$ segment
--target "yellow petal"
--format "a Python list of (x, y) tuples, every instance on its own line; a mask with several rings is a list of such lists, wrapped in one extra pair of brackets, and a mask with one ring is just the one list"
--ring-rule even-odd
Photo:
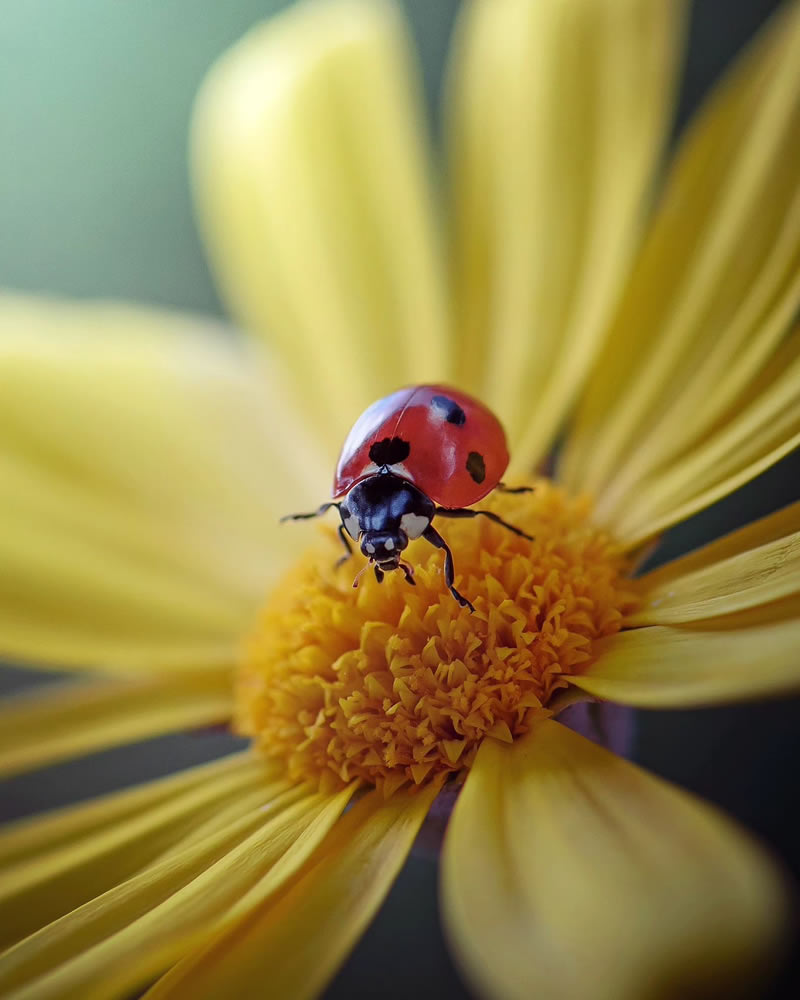
[(281, 789), (287, 789), (280, 795), (284, 805), (308, 792), (306, 788), (294, 785), (289, 790), (285, 775), (285, 769), (282, 764), (278, 764), (279, 775), (273, 775), (269, 782), (262, 773), (260, 781), (250, 791), (237, 789), (211, 814), (199, 822), (192, 824), (183, 835), (158, 855), (158, 860), (178, 859), (187, 848), (192, 848), (213, 835), (230, 827), (241, 819), (253, 815), (276, 797)]
[(628, 550), (635, 550), (671, 526), (706, 508), (749, 482), (800, 446), (800, 428), (789, 437), (784, 437), (772, 428), (767, 429), (766, 434), (778, 439), (779, 443), (771, 442), (771, 446), (763, 449), (760, 455), (741, 468), (677, 506), (671, 507), (667, 512), (627, 526), (624, 532), (619, 532), (619, 539)]
[(660, 584), (645, 576), (641, 581), (647, 588), (644, 602), (640, 609), (625, 621), (629, 625), (675, 624), (711, 618), (736, 612), (782, 599), (800, 591), (800, 530), (755, 548), (680, 575), (671, 575), (667, 581)]
[(671, 464), (636, 486), (631, 496), (624, 499), (614, 485), (614, 494), (619, 496), (619, 510), (614, 509), (615, 501), (601, 496), (596, 505), (596, 513), (599, 520), (612, 522), (615, 535), (628, 547), (637, 547), (650, 538), (727, 494), (773, 464), (800, 444), (800, 332), (778, 354), (753, 399), (741, 400), (734, 413), (705, 440)]
[[(172, 778), (172, 793), (166, 801), (140, 802), (136, 813), (109, 818), (116, 804), (111, 800), (100, 828), (84, 830), (76, 829), (87, 813), (96, 813), (108, 804), (105, 799), (67, 811), (55, 820), (62, 834), (56, 843), (50, 830), (54, 818), (47, 815), (17, 824), (0, 839), (0, 848), (12, 848), (24, 836), (39, 844), (37, 850), (28, 849), (27, 855), (3, 866), (0, 881), (0, 948), (5, 948), (121, 882), (179, 844), (197, 828), (224, 811), (229, 814), (228, 824), (245, 813), (230, 816), (231, 808), (257, 791), (262, 807), (290, 787), (284, 777), (277, 778), (265, 764), (240, 756), (235, 767), (214, 765), (203, 769), (203, 781), (189, 788)], [(144, 789), (138, 789), (128, 797), (144, 799)], [(70, 821), (73, 829), (67, 836), (64, 829)]]
[(511, 450), (519, 467), (528, 469), (547, 449), (599, 348), (637, 240), (671, 108), (676, 65), (680, 55), (684, 4), (626, 0), (598, 4), (592, 0), (479, 0), (468, 5), (458, 29), (449, 82), (449, 157), (454, 196), (455, 291), (461, 380), (484, 396), (502, 415), (517, 446)]
[(598, 658), (586, 673), (568, 678), (570, 683), (597, 697), (640, 707), (670, 707), (711, 705), (768, 696), (800, 689), (800, 603), (793, 597), (755, 609), (695, 624), (694, 628), (656, 625), (622, 632), (597, 645)]
[(667, 470), (737, 410), (736, 401), (770, 358), (794, 320), (800, 299), (800, 205), (796, 145), (800, 119), (800, 8), (788, 3), (712, 96), (682, 142), (655, 219), (616, 316), (590, 388), (581, 407), (560, 470), (569, 487), (594, 491), (613, 512), (634, 492), (637, 481), (663, 467)]
[(280, 390), (275, 372), (204, 320), (108, 305), (71, 305), (6, 297), (0, 301), (0, 590), (0, 654), (67, 666), (181, 668), (230, 662), (237, 641), (267, 586), (297, 541), (276, 525), (279, 514), (308, 503), (324, 485), (315, 479), (324, 467), (306, 444), (300, 419)]
[(229, 668), (195, 673), (185, 672), (122, 682), (59, 685), (50, 685), (44, 691), (12, 699), (0, 707), (0, 776), (6, 776), (59, 761), (165, 733), (226, 721), (232, 715), (232, 677)]
[(148, 1000), (191, 996), (197, 1000), (234, 996), (241, 1000), (261, 1000), (267, 982), (270, 995), (286, 1000), (302, 1000), (316, 996), (334, 974), (382, 902), (407, 855), (439, 787), (432, 783), (414, 795), (398, 792), (387, 801), (375, 791), (359, 801), (339, 823), (294, 882), (199, 954), (180, 963), (147, 993)]
[(783, 910), (781, 889), (771, 865), (747, 838), (713, 810), (553, 721), (544, 721), (513, 747), (485, 740), (452, 815), (444, 846), (443, 877), (445, 923), (463, 968), (484, 996), (499, 1000), (528, 1000), (533, 997), (567, 1000), (639, 1000), (643, 997), (692, 995), (698, 987), (721, 993), (754, 972), (762, 950), (771, 943)]
[(14, 997), (42, 1000), (104, 1000), (124, 996), (140, 988), (184, 954), (209, 939), (218, 923), (275, 866), (280, 865), (283, 880), (289, 878), (303, 865), (337, 819), (353, 791), (352, 787), (333, 797), (310, 793), (299, 799), (295, 788), (175, 856), (168, 856), (132, 878), (39, 931), (0, 957), (0, 991), (16, 990)]
[[(6, 826), (0, 834), (0, 866), (4, 867), (27, 859), (101, 830), (158, 805), (217, 776), (242, 769), (245, 754), (234, 754), (220, 760), (190, 768), (170, 776), (97, 798), (87, 802), (58, 809)], [(263, 762), (248, 757), (248, 768), (264, 768)]]
[(414, 59), (399, 12), (384, 0), (302, 2), (250, 33), (218, 62), (200, 93), (193, 130), (193, 158), (196, 198), (205, 235), (225, 299), (247, 328), (270, 340), (287, 360), (331, 448), (336, 449), (353, 418), (372, 400), (404, 383), (446, 378), (448, 357), (446, 296), (440, 240), (434, 216), (425, 128)]
[(725, 535), (642, 576), (642, 581), (652, 590), (665, 588), (670, 582), (750, 551), (784, 538), (800, 529), (800, 500)]

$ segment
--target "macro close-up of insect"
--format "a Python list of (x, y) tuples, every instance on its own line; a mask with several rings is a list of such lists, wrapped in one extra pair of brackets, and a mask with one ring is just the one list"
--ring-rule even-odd
[(512, 493), (531, 492), (529, 487), (508, 488), (501, 480), (509, 461), (505, 435), (499, 420), (477, 400), (462, 392), (436, 384), (405, 387), (370, 405), (358, 419), (346, 439), (336, 468), (331, 500), (312, 512), (286, 515), (282, 520), (299, 520), (319, 517), (335, 506), (342, 519), (338, 531), (346, 552), (339, 562), (344, 562), (353, 554), (348, 536), (359, 543), (380, 584), (386, 572), (402, 569), (408, 583), (414, 585), (413, 567), (400, 557), (410, 541), (421, 537), (445, 552), (445, 581), (457, 603), (474, 611), (472, 603), (454, 587), (454, 561), (449, 545), (432, 523), (435, 516), (460, 519), (483, 516), (525, 539), (532, 537), (491, 511), (470, 509), (494, 489)]
[(792, 1000), (800, 996), (800, 206), (800, 0), (170, 0), (169, 4), (10, 0), (3, 8), (0, 71), (0, 698), (0, 1000)]

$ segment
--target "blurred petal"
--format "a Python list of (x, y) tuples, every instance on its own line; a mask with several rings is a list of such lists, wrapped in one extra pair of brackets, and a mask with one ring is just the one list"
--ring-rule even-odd
[(652, 589), (664, 588), (669, 582), (784, 538), (800, 529), (800, 500), (723, 536), (702, 547), (669, 562), (641, 577), (642, 582)]
[(758, 445), (768, 436), (772, 438), (756, 457), (752, 457), (738, 469), (681, 503), (660, 514), (653, 514), (650, 519), (632, 523), (623, 522), (618, 531), (621, 543), (629, 550), (634, 550), (667, 529), (729, 495), (761, 474), (800, 446), (800, 422), (795, 421), (793, 432), (787, 438), (782, 434), (780, 426), (767, 428), (764, 436), (754, 443)]
[[(646, 589), (643, 606), (625, 621), (629, 625), (677, 624), (726, 615), (782, 599), (800, 591), (800, 529), (764, 544), (681, 574), (673, 571), (665, 581), (645, 575), (641, 581)], [(800, 503), (793, 506), (796, 522), (800, 525)]]
[[(190, 783), (184, 775), (60, 811), (17, 823), (0, 836), (0, 850), (6, 858), (0, 873), (0, 949), (9, 946), (75, 908), (125, 881), (212, 817), (251, 796), (254, 790), (260, 790), (259, 806), (265, 806), (290, 787), (285, 778), (279, 782), (266, 764), (240, 754), (235, 760), (192, 769), (202, 773), (203, 780)], [(20, 857), (19, 844), (26, 837), (32, 843)], [(136, 810), (121, 812), (125, 806), (136, 804)], [(171, 794), (165, 799), (161, 793), (168, 787)]]
[(204, 670), (198, 673), (182, 672), (123, 682), (49, 685), (45, 690), (13, 698), (0, 705), (0, 777), (162, 734), (226, 721), (231, 717), (233, 706), (232, 678), (230, 669)]
[(595, 514), (600, 521), (613, 521), (614, 535), (629, 548), (637, 547), (650, 538), (728, 494), (750, 480), (800, 445), (800, 333), (800, 329), (783, 346), (761, 377), (738, 402), (736, 407), (707, 438), (672, 463), (637, 485), (624, 500), (614, 485), (614, 494), (620, 497), (618, 510), (609, 497), (600, 497), (595, 507)]
[(146, 668), (214, 666), (232, 661), (238, 639), (270, 583), (298, 542), (277, 524), (278, 514), (315, 502), (323, 465), (303, 436), (301, 419), (279, 388), (278, 374), (202, 320), (108, 305), (68, 305), (7, 298), (0, 301), (0, 563), (0, 652), (8, 657), (71, 666)]
[[(724, 429), (740, 411), (743, 395), (773, 357), (794, 321), (800, 300), (800, 196), (797, 137), (800, 126), (800, 5), (787, 4), (723, 81), (683, 139), (661, 203), (568, 441), (561, 472), (569, 487), (599, 493), (599, 505), (610, 521), (648, 475), (656, 479)], [(776, 461), (780, 449), (762, 450), (766, 460)], [(740, 480), (732, 476), (725, 488), (734, 488)]]
[(206, 942), (226, 915), (275, 869), (274, 889), (298, 871), (335, 823), (353, 791), (351, 787), (333, 797), (310, 793), (299, 799), (294, 789), (178, 854), (151, 865), (137, 875), (49, 925), (0, 956), (0, 990), (5, 994), (15, 988), (21, 997), (35, 997), (39, 1000), (112, 1000), (135, 992), (191, 949)]
[(379, 0), (302, 2), (253, 31), (219, 61), (201, 92), (194, 122), (193, 157), (197, 203), (210, 253), (227, 302), (244, 325), (273, 343), (291, 367), (307, 404), (332, 448), (338, 448), (351, 421), (368, 403), (405, 383), (446, 378), (448, 354), (444, 267), (434, 213), (427, 140), (415, 62), (401, 17), (393, 4)]
[(696, 987), (718, 990), (747, 978), (774, 938), (784, 910), (780, 886), (771, 865), (746, 837), (714, 811), (553, 721), (545, 721), (512, 746), (485, 740), (457, 803), (445, 841), (443, 864), (444, 918), (464, 970), (483, 995), (500, 1000), (541, 998), (618, 1000), (695, 995)]
[(191, 996), (195, 1000), (234, 996), (239, 1000), (261, 1000), (267, 982), (270, 995), (285, 1000), (311, 1000), (330, 980), (368, 924), (393, 883), (438, 790), (438, 785), (430, 784), (413, 796), (401, 791), (385, 802), (377, 791), (361, 799), (339, 823), (297, 879), (280, 894), (235, 926), (197, 956), (190, 957), (173, 969), (146, 994), (148, 1000)]
[(597, 697), (635, 706), (661, 708), (710, 705), (769, 696), (800, 690), (800, 602), (795, 595), (754, 609), (692, 623), (693, 627), (657, 625), (625, 631), (597, 644), (597, 659), (585, 673), (567, 678), (570, 683)]
[[(0, 870), (16, 865), (86, 837), (90, 837), (119, 823), (164, 804), (171, 799), (219, 777), (227, 778), (232, 772), (261, 773), (267, 780), (271, 775), (271, 769), (260, 759), (238, 753), (209, 763), (190, 768), (173, 775), (106, 795), (80, 804), (62, 808), (6, 826), (0, 833)], [(229, 783), (236, 788), (235, 780)]]
[(528, 470), (549, 447), (598, 350), (637, 242), (670, 116), (677, 65), (681, 51), (684, 4), (626, 0), (598, 3), (593, 0), (478, 0), (467, 6), (458, 30), (449, 84), (449, 157), (454, 193), (457, 326), (462, 344), (459, 354), (461, 380), (499, 411), (512, 435), (515, 464)]

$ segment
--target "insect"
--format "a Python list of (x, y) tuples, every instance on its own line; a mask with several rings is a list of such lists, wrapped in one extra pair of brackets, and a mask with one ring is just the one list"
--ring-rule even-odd
[(382, 582), (386, 572), (401, 569), (408, 583), (414, 585), (413, 569), (401, 556), (411, 539), (423, 538), (445, 553), (445, 582), (458, 603), (474, 612), (474, 605), (454, 587), (454, 564), (451, 549), (433, 525), (434, 517), (457, 518), (486, 517), (527, 540), (532, 537), (490, 511), (468, 509), (496, 488), (512, 493), (530, 492), (528, 487), (509, 489), (500, 481), (509, 461), (504, 431), (498, 419), (481, 403), (464, 393), (441, 385), (422, 385), (403, 388), (370, 405), (358, 419), (344, 442), (335, 474), (331, 499), (313, 512), (287, 515), (281, 521), (316, 518), (335, 506), (342, 520), (337, 530), (346, 551), (337, 564), (345, 562), (354, 553), (350, 539), (357, 542), (369, 562), (353, 581), (356, 587), (363, 572), (372, 564), (377, 581)]

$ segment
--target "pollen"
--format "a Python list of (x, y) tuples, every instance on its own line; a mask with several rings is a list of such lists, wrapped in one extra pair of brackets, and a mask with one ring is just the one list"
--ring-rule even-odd
[(494, 494), (480, 504), (533, 536), (530, 542), (483, 518), (435, 522), (453, 550), (457, 588), (474, 603), (475, 613), (459, 606), (445, 585), (443, 553), (422, 540), (412, 543), (406, 554), (415, 571), (416, 586), (409, 586), (401, 572), (390, 572), (380, 584), (367, 572), (354, 590), (352, 579), (365, 562), (359, 554), (335, 569), (340, 552), (334, 529), (323, 529), (324, 538), (282, 579), (268, 599), (243, 650), (237, 678), (235, 727), (267, 755), (284, 759), (293, 780), (310, 780), (326, 791), (355, 780), (379, 787), (386, 793), (466, 770), (486, 737), (508, 742), (525, 733), (537, 717), (550, 715), (553, 696), (592, 661), (596, 640), (617, 632), (638, 603), (629, 565), (611, 536), (593, 525), (589, 501), (570, 497), (547, 480), (539, 480), (531, 494)]

